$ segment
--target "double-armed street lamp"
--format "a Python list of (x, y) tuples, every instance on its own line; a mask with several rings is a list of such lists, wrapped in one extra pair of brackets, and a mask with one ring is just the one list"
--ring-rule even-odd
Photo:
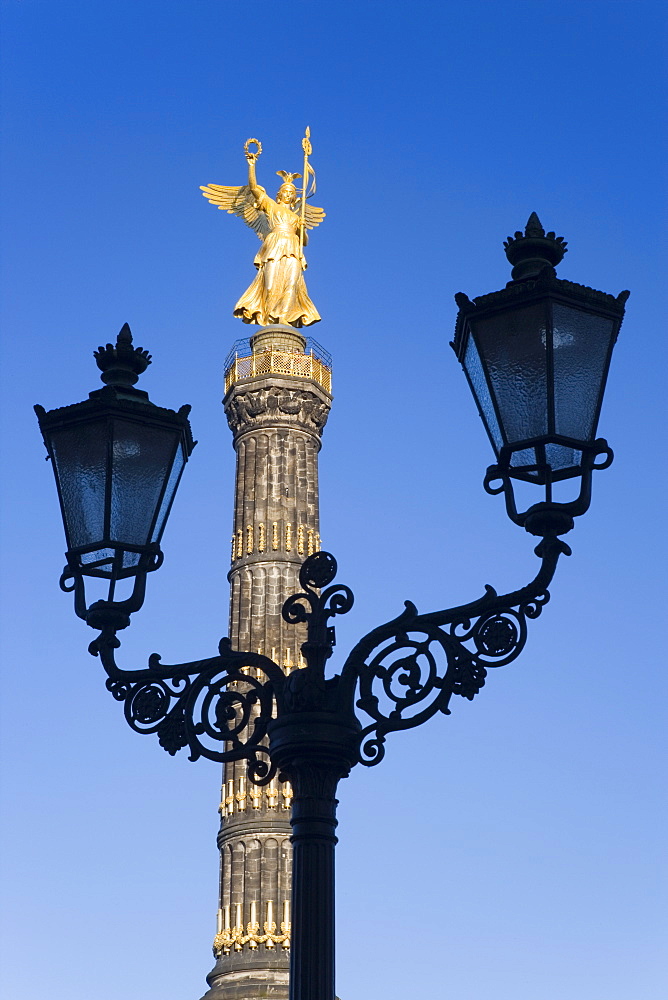
[[(283, 619), (307, 625), (307, 641), (301, 646), (306, 666), (288, 673), (264, 654), (233, 650), (228, 639), (222, 639), (215, 657), (167, 666), (154, 654), (144, 670), (124, 670), (115, 663), (118, 635), (143, 603), (147, 575), (162, 564), (160, 540), (182, 472), (194, 446), (185, 406), (177, 412), (155, 406), (134, 384), (151, 360), (146, 351), (133, 347), (129, 327), (95, 355), (105, 385), (83, 402), (47, 412), (35, 407), (55, 473), (68, 546), (61, 587), (74, 593), (76, 614), (99, 633), (88, 647), (107, 671), (107, 689), (123, 704), (128, 724), (139, 733), (154, 733), (170, 755), (188, 746), (191, 760), (247, 761), (250, 780), (265, 785), (275, 776), (293, 783), (293, 859), (290, 1000), (334, 1000), (334, 860), (337, 784), (358, 763), (373, 765), (382, 760), (387, 733), (418, 726), (437, 713), (448, 715), (453, 694), (472, 699), (484, 685), (488, 668), (510, 663), (525, 647), (528, 620), (540, 616), (560, 554), (571, 554), (562, 537), (590, 506), (592, 470), (609, 466), (613, 453), (596, 432), (611, 354), (624, 313), (628, 291), (615, 297), (556, 277), (555, 268), (567, 250), (563, 239), (545, 231), (534, 213), (524, 230), (505, 241), (513, 276), (504, 289), (472, 300), (459, 293), (454, 348), (464, 370), (497, 458), (483, 481), (488, 493), (503, 493), (510, 518), (537, 538), (540, 567), (531, 584), (501, 596), (490, 586), (478, 601), (423, 615), (408, 601), (402, 614), (365, 635), (350, 652), (338, 674), (325, 675), (334, 644), (333, 618), (351, 609), (354, 597), (349, 587), (334, 583), (337, 563), (329, 553), (317, 552), (305, 559), (300, 574), (301, 591), (284, 602)], [(522, 511), (514, 496), (517, 481), (538, 487), (541, 498)], [(91, 576), (109, 582), (107, 598), (88, 604), (84, 585)], [(566, 502), (555, 499), (554, 485), (573, 479), (574, 498)], [(122, 579), (133, 581), (131, 596), (117, 601), (114, 587)]]

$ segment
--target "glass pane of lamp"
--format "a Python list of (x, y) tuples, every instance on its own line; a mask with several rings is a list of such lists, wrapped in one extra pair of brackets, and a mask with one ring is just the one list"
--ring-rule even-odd
[(467, 374), (476, 400), (497, 455), (503, 445), (503, 440), (480, 358), (474, 338), (469, 334), (464, 361), (464, 367)]
[(585, 442), (593, 440), (596, 429), (595, 425), (601, 392), (615, 321), (594, 314), (555, 303), (553, 307), (553, 344), (555, 411), (555, 433)]
[(166, 487), (150, 541), (153, 542), (160, 542), (162, 534), (170, 508), (173, 499), (179, 482), (181, 473), (185, 465), (186, 459), (183, 449), (183, 444), (179, 443)]
[(476, 321), (476, 338), (481, 356), (485, 364), (496, 401), (502, 427), (509, 444), (542, 436), (547, 433), (548, 398), (547, 390), (546, 337), (546, 311), (543, 302), (522, 308), (508, 310)]
[(144, 545), (148, 542), (156, 511), (160, 503), (163, 488), (169, 476), (180, 433), (178, 429), (166, 429), (117, 418), (114, 422), (113, 447), (113, 465), (111, 499), (111, 538), (115, 541), (132, 545)]
[(104, 524), (107, 450), (107, 424), (104, 419), (87, 423), (78, 423), (67, 427), (55, 429), (50, 432), (56, 472), (62, 503), (68, 547), (73, 548), (90, 545), (103, 540), (105, 535)]
[(545, 445), (546, 462), (555, 473), (564, 473), (566, 469), (571, 469), (570, 475), (576, 475), (580, 470), (580, 466), (582, 459), (582, 452), (570, 446), (554, 442)]
[(526, 448), (512, 452), (510, 459), (510, 467), (513, 469), (521, 469), (526, 477), (527, 476), (532, 480), (540, 481), (542, 475), (541, 471), (535, 467), (540, 463), (535, 448)]

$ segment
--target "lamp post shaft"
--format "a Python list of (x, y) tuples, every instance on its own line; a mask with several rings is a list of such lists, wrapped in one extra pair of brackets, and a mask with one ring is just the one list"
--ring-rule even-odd
[(293, 859), (290, 1000), (335, 1000), (335, 912), (334, 881), (336, 833), (336, 791), (339, 780), (347, 775), (357, 759), (360, 726), (354, 716), (335, 711), (333, 691), (325, 691), (319, 686), (286, 693), (296, 703), (319, 703), (317, 709), (289, 712), (270, 723), (269, 733), (272, 758), (281, 773), (289, 778), (293, 787), (292, 828)]
[(299, 774), (294, 791), (292, 818), (293, 869), (293, 900), (290, 990), (290, 1000), (335, 1000), (335, 903), (334, 894), (336, 807), (335, 791), (338, 781), (335, 775), (312, 768), (311, 773)]

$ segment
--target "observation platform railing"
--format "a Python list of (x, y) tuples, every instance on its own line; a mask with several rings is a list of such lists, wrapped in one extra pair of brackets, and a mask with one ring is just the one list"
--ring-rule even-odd
[(270, 349), (241, 356), (235, 352), (233, 356), (228, 359), (225, 370), (225, 393), (235, 383), (242, 379), (271, 374), (279, 374), (312, 379), (322, 387), (326, 392), (331, 393), (332, 375), (331, 363), (327, 364), (326, 359), (317, 357), (313, 349), (306, 353)]

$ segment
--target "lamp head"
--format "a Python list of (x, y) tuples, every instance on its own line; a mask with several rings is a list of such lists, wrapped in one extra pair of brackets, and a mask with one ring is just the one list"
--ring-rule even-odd
[[(76, 612), (89, 621), (91, 609), (86, 608), (83, 592), (83, 577), (96, 577), (109, 580), (108, 606), (120, 607), (113, 599), (115, 585), (119, 580), (135, 577), (134, 606), (140, 598), (147, 573), (159, 567), (162, 561), (160, 542), (180, 478), (194, 445), (186, 405), (177, 412), (154, 405), (145, 391), (135, 388), (136, 380), (152, 360), (147, 350), (133, 347), (130, 327), (125, 323), (114, 344), (98, 348), (94, 355), (105, 387), (91, 392), (86, 401), (47, 412), (42, 406), (34, 407), (56, 480), (67, 543), (67, 564), (60, 582), (64, 590), (75, 590)], [(128, 612), (139, 607), (125, 607)]]
[[(612, 350), (621, 324), (628, 292), (614, 296), (556, 277), (555, 268), (566, 252), (566, 242), (552, 232), (546, 235), (536, 213), (531, 214), (524, 233), (518, 232), (505, 242), (506, 253), (513, 266), (512, 279), (504, 289), (471, 300), (461, 292), (454, 296), (459, 307), (453, 347), (461, 362), (496, 456), (496, 464), (489, 468), (484, 487), (491, 493), (505, 492), (509, 516), (535, 534), (560, 534), (572, 527), (573, 517), (586, 511), (590, 503), (591, 470), (608, 466), (613, 456), (606, 442), (595, 437)], [(517, 512), (512, 482), (520, 480), (544, 488), (544, 498), (522, 513)], [(554, 483), (580, 477), (580, 496), (568, 503), (557, 503), (553, 496)]]

